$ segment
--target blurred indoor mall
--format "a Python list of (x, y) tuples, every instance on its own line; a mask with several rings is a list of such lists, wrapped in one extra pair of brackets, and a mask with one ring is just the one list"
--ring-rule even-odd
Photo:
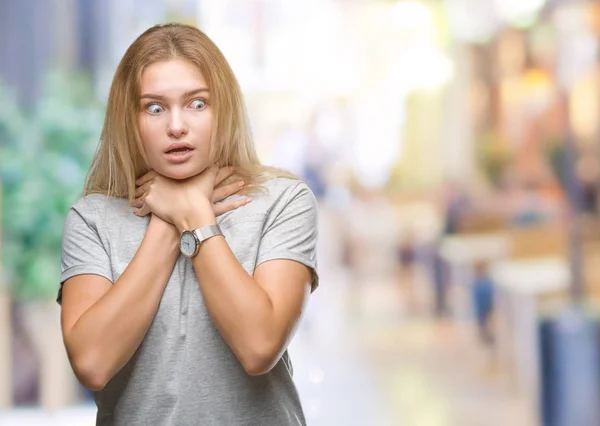
[(311, 296), (309, 308), (290, 347), (294, 374), (309, 426), (600, 426), (600, 0), (0, 0), (0, 253), (0, 426), (83, 426), (95, 424), (96, 407), (90, 393), (78, 383), (70, 367), (62, 341), (56, 293), (59, 287), (62, 226), (68, 209), (80, 196), (100, 135), (111, 78), (127, 46), (149, 26), (172, 21), (195, 25), (209, 35), (223, 51), (242, 85), (261, 161), (293, 171), (307, 182), (319, 201), (319, 289)]

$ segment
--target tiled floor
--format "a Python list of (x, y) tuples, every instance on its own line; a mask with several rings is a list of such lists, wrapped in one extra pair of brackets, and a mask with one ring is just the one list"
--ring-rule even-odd
[[(298, 336), (294, 346), (299, 385), (306, 398), (305, 403), (312, 425), (397, 425), (420, 426), (537, 426), (524, 399), (516, 394), (510, 382), (494, 361), (493, 351), (480, 343), (470, 322), (440, 321), (433, 319), (420, 301), (409, 305), (406, 294), (394, 278), (372, 280), (349, 288), (347, 277), (343, 274), (337, 279), (332, 279), (322, 288), (324, 295), (309, 314), (310, 334), (306, 330)], [(328, 386), (321, 386), (320, 393), (316, 392), (319, 386), (303, 387), (302, 379), (304, 374), (311, 374), (310, 365), (322, 369), (314, 376), (330, 382)], [(311, 411), (311, 402), (320, 408)]]
[[(364, 303), (363, 316), (355, 328), (356, 335), (360, 336), (360, 348), (367, 358), (367, 363), (375, 367), (378, 388), (385, 390), (385, 404), (395, 425), (424, 426), (535, 426), (524, 400), (515, 393), (505, 375), (498, 369), (493, 356), (493, 351), (477, 341), (475, 330), (470, 322), (459, 323), (449, 320), (435, 320), (425, 313), (409, 314), (407, 301), (397, 283), (389, 282), (371, 283), (371, 289), (364, 293), (364, 299), (375, 298), (379, 303)], [(369, 305), (379, 308), (369, 309)], [(397, 303), (384, 303), (391, 300)]]

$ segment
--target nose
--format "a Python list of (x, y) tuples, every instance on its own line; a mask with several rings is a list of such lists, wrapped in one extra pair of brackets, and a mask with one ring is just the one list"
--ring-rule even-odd
[(176, 110), (172, 110), (170, 117), (170, 120), (168, 124), (167, 132), (170, 137), (178, 139), (188, 134), (188, 128), (180, 112)]

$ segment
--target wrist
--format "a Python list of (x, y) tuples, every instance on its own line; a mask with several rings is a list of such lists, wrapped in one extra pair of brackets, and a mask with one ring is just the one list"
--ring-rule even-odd
[(151, 238), (156, 238), (156, 240), (175, 250), (179, 248), (179, 238), (180, 234), (176, 228), (176, 227), (153, 214), (151, 214), (147, 232), (147, 236)]
[(191, 231), (206, 226), (217, 224), (216, 217), (213, 210), (212, 205), (208, 200), (204, 200), (197, 203), (192, 210), (182, 215), (174, 224), (180, 235), (184, 231)]

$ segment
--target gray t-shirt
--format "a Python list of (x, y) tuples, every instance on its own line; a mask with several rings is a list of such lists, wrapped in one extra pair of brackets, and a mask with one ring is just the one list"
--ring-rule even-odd
[[(140, 346), (131, 359), (95, 397), (98, 409), (97, 426), (186, 426), (190, 425), (265, 426), (306, 425), (300, 401), (292, 377), (292, 367), (287, 351), (271, 371), (261, 376), (248, 375), (216, 329), (207, 311), (190, 259), (180, 256), (171, 275), (154, 319)], [(218, 222), (231, 249), (242, 266), (251, 275), (259, 264), (272, 259), (290, 259), (304, 264), (313, 269), (313, 290), (318, 284), (316, 269), (317, 207), (314, 195), (304, 182), (277, 177), (266, 183), (264, 192), (252, 195), (252, 203), (218, 217)], [(69, 210), (64, 227), (61, 282), (79, 274), (97, 274), (115, 282), (131, 261), (145, 234), (150, 219), (135, 216), (126, 200), (97, 195), (88, 195), (80, 200)]]

